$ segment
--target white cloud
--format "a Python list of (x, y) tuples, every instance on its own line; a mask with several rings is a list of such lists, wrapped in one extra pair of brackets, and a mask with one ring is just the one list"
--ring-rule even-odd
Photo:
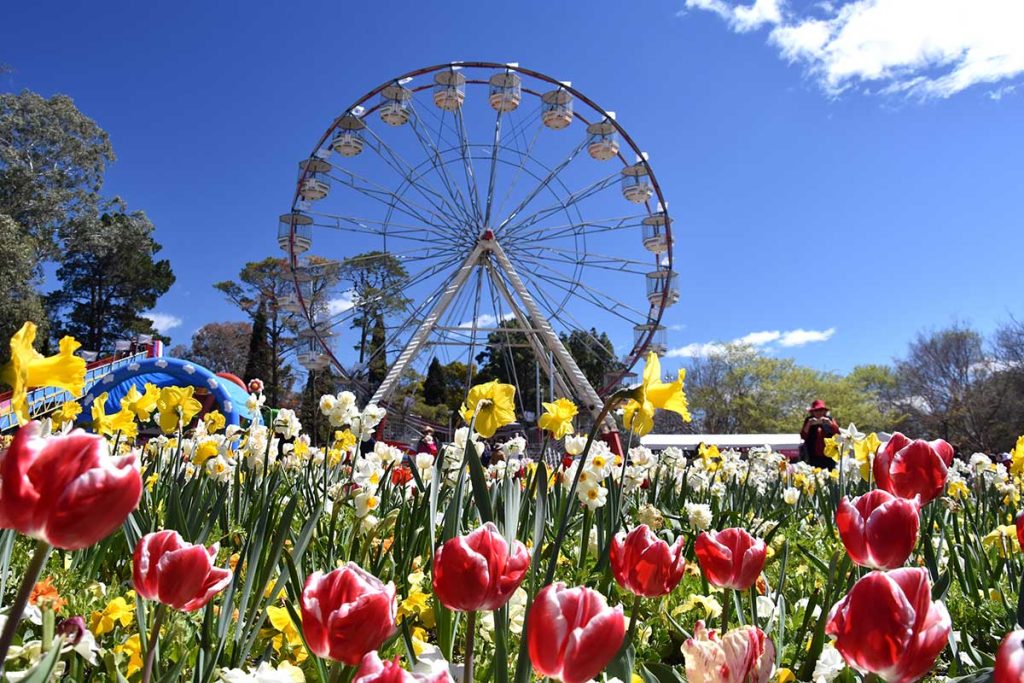
[(796, 347), (803, 346), (807, 344), (826, 341), (832, 337), (835, 332), (835, 327), (824, 330), (811, 330), (797, 329), (786, 332), (780, 337), (778, 342), (780, 346), (787, 347)]
[(770, 350), (773, 344), (777, 344), (782, 347), (797, 347), (812, 343), (826, 341), (832, 337), (836, 331), (834, 327), (823, 330), (805, 330), (801, 328), (787, 331), (762, 331), (752, 332), (727, 342), (715, 342), (693, 343), (667, 350), (665, 356), (669, 358), (689, 358), (704, 357), (722, 352), (730, 345), (743, 345), (762, 350)]
[[(499, 318), (491, 314), (485, 313), (480, 315), (476, 318), (475, 325), (478, 328), (492, 328), (497, 326)], [(469, 329), (474, 328), (474, 321), (471, 320), (460, 323), (457, 327)], [(500, 320), (505, 321), (513, 319), (516, 316), (510, 312), (501, 315)]]
[[(1024, 3), (1019, 0), (854, 0), (837, 4), (823, 3), (797, 11), (782, 0), (757, 0), (749, 6), (720, 0), (685, 0), (687, 8), (710, 11), (722, 17), (735, 32), (747, 32), (763, 26), (771, 26), (769, 40), (789, 62), (803, 64), (826, 92), (833, 96), (860, 84), (881, 93), (905, 93), (922, 97), (948, 97), (976, 84), (989, 84), (1016, 78), (1024, 72)], [(999, 96), (1011, 93), (997, 89)]]
[(328, 314), (332, 316), (340, 314), (354, 308), (356, 304), (356, 298), (354, 290), (351, 289), (344, 292), (338, 297), (330, 299), (327, 303)]
[(182, 325), (182, 319), (172, 314), (154, 311), (143, 313), (141, 316), (150, 320), (154, 328), (159, 333), (164, 334), (173, 329)]

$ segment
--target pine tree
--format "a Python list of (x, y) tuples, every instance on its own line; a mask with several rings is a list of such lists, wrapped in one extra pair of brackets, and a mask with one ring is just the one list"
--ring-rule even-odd
[(447, 379), (445, 369), (435, 356), (429, 366), (423, 386), (423, 398), (426, 405), (435, 406), (446, 403), (447, 385)]
[[(249, 381), (258, 378), (267, 382), (272, 375), (273, 356), (268, 337), (267, 320), (263, 303), (261, 302), (253, 318), (249, 349), (245, 372), (245, 380)], [(276, 405), (278, 397), (275, 387), (268, 385), (271, 394), (269, 398), (271, 405)]]

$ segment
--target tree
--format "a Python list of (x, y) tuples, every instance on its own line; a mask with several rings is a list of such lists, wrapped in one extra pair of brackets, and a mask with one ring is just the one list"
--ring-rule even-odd
[(89, 350), (104, 350), (116, 339), (138, 333), (155, 334), (152, 322), (140, 315), (153, 307), (160, 296), (166, 293), (175, 280), (169, 261), (153, 258), (163, 247), (153, 239), (154, 226), (142, 212), (127, 213), (123, 202), (114, 199), (103, 214), (79, 215), (68, 227), (56, 276), (62, 286), (47, 296), (47, 303), (57, 319), (58, 335), (72, 334)]
[(589, 381), (592, 387), (598, 390), (602, 389), (607, 382), (606, 378), (610, 374), (622, 371), (624, 366), (615, 353), (614, 346), (606, 333), (598, 331), (592, 327), (589, 331), (579, 330), (572, 330), (569, 335), (560, 335), (561, 341)]
[[(42, 299), (36, 290), (39, 280), (36, 273), (37, 259), (32, 240), (24, 239), (20, 227), (8, 216), (0, 214), (0, 303), (0, 340), (9, 340), (25, 321), (35, 322), (40, 329), (39, 336), (45, 340), (48, 323)], [(0, 364), (7, 363), (10, 355), (9, 345), (0, 343)]]
[[(223, 281), (213, 285), (241, 310), (250, 316), (253, 326), (252, 344), (258, 346), (260, 339), (265, 338), (269, 347), (269, 361), (258, 354), (256, 359), (257, 365), (253, 369), (252, 346), (246, 371), (248, 380), (250, 370), (264, 374), (258, 375), (265, 383), (269, 401), (276, 406), (289, 391), (293, 380), (293, 368), (285, 363), (285, 356), (294, 346), (297, 320), (281, 306), (286, 296), (294, 292), (294, 284), (288, 272), (288, 265), (285, 259), (269, 257), (260, 261), (246, 263), (240, 271), (238, 281)], [(258, 333), (256, 317), (260, 314), (264, 315), (263, 332)]]
[(189, 358), (215, 372), (229, 372), (241, 377), (246, 371), (253, 326), (246, 322), (213, 322), (202, 326), (192, 337)]
[(31, 247), (45, 258), (58, 255), (58, 236), (76, 219), (90, 218), (95, 215), (105, 168), (115, 157), (107, 135), (94, 121), (80, 112), (68, 96), (56, 95), (48, 99), (27, 90), (19, 94), (0, 94), (0, 213), (8, 216), (19, 226), (23, 236), (32, 240)]
[[(260, 379), (266, 382), (266, 378), (271, 377), (274, 366), (274, 357), (268, 336), (267, 321), (263, 305), (259, 305), (252, 321), (247, 359), (243, 377), (244, 380)], [(276, 406), (277, 397), (273, 396), (271, 401), (272, 405)]]
[[(383, 340), (386, 318), (408, 307), (409, 299), (403, 295), (402, 283), (407, 280), (408, 274), (398, 257), (385, 252), (371, 251), (347, 258), (340, 264), (339, 279), (349, 284), (358, 314), (352, 319), (352, 325), (359, 333), (359, 339), (353, 348), (359, 352), (359, 364), (372, 363), (375, 354), (386, 355)], [(379, 373), (379, 368), (369, 368), (369, 373), (374, 376)], [(383, 362), (386, 369), (386, 357)]]
[(426, 404), (432, 406), (437, 406), (445, 403), (447, 395), (447, 380), (445, 370), (438, 359), (434, 357), (429, 364), (426, 376), (423, 383), (423, 399)]
[(367, 368), (367, 378), (371, 391), (375, 391), (383, 381), (388, 371), (388, 365), (386, 344), (387, 340), (383, 312), (374, 312), (369, 344), (369, 360)]
[(537, 408), (537, 390), (536, 383), (537, 361), (527, 333), (523, 331), (517, 319), (502, 320), (497, 326), (501, 329), (488, 333), (487, 344), (474, 360), (479, 364), (479, 371), (473, 381), (474, 383), (496, 380), (516, 386), (517, 415), (526, 412), (535, 412)]
[(307, 375), (301, 399), (300, 420), (306, 432), (311, 436), (315, 446), (330, 443), (334, 429), (327, 418), (320, 413), (319, 400), (322, 395), (336, 393), (338, 384), (338, 378), (329, 367), (323, 370), (310, 371)]

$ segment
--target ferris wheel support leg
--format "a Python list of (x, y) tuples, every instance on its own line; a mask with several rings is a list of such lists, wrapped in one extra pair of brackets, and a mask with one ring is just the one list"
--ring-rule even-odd
[(415, 332), (390, 369), (370, 400), (371, 403), (379, 404), (385, 402), (394, 390), (404, 371), (415, 358), (426, 342), (432, 330), (475, 268), (484, 250), (482, 244), (478, 243), (464, 261), (448, 285)]
[[(537, 336), (555, 359), (572, 387), (577, 398), (584, 402), (587, 410), (594, 416), (600, 413), (603, 404), (602, 400), (554, 331), (550, 323), (542, 313), (497, 240), (490, 240), (488, 246), (498, 265), (504, 273), (516, 294), (522, 302), (533, 321), (533, 325), (537, 332)], [(612, 417), (606, 416), (606, 426), (611, 433), (618, 430)]]

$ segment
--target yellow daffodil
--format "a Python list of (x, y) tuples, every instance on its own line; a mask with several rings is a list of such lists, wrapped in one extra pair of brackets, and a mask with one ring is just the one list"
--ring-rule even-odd
[(267, 608), (268, 619), (277, 633), (272, 640), (272, 645), (279, 654), (285, 649), (292, 654), (297, 662), (305, 661), (307, 654), (300, 634), (286, 607), (271, 606)]
[(405, 618), (418, 619), (425, 627), (430, 628), (434, 627), (435, 621), (433, 609), (430, 603), (430, 594), (421, 590), (419, 586), (414, 584), (411, 588), (408, 596), (399, 604), (397, 612), (397, 619), (399, 623)]
[(212, 410), (202, 417), (208, 433), (213, 434), (225, 428), (226, 424), (226, 418), (219, 410)]
[(712, 596), (693, 594), (682, 604), (672, 610), (673, 615), (677, 615), (688, 612), (698, 607), (703, 610), (705, 618), (716, 618), (721, 615), (722, 607), (718, 600)]
[(870, 471), (873, 465), (875, 455), (881, 444), (876, 433), (872, 432), (864, 438), (854, 443), (854, 456), (858, 464), (861, 477), (864, 481), (870, 481), (871, 475)]
[(774, 683), (793, 683), (796, 681), (796, 677), (791, 669), (783, 667), (778, 669), (775, 674), (775, 679)]
[(159, 413), (159, 423), (162, 430), (165, 434), (173, 433), (180, 425), (186, 427), (202, 408), (201, 403), (193, 397), (194, 393), (194, 387), (172, 387), (162, 387), (157, 403), (157, 409)]
[(460, 413), (466, 423), (470, 424), (475, 416), (475, 431), (485, 438), (491, 438), (498, 429), (515, 421), (514, 401), (515, 391), (515, 386), (500, 383), (495, 380), (474, 386), (470, 390), (465, 403), (461, 406)]
[(965, 498), (969, 496), (970, 491), (964, 480), (956, 480), (950, 481), (947, 487), (947, 494), (953, 498)]
[(834, 436), (825, 439), (824, 455), (836, 461), (838, 461), (840, 457), (840, 447), (837, 438)]
[(74, 422), (82, 412), (82, 406), (77, 402), (73, 401), (69, 401), (62, 404), (52, 415), (53, 422), (58, 425), (61, 425), (68, 422)]
[(1024, 434), (1017, 439), (1015, 446), (1010, 453), (1011, 457), (1010, 474), (1019, 478), (1024, 477)]
[(717, 470), (720, 466), (722, 458), (721, 454), (717, 446), (713, 444), (709, 446), (701, 443), (698, 449), (698, 454), (702, 460), (706, 470), (712, 472)]
[(542, 429), (549, 432), (553, 439), (559, 440), (575, 432), (572, 421), (578, 412), (577, 406), (571, 401), (565, 398), (558, 398), (556, 401), (542, 404), (546, 412), (538, 419), (538, 426)]
[(342, 452), (346, 452), (353, 448), (356, 444), (356, 436), (348, 429), (335, 432), (335, 437), (334, 448)]
[(218, 455), (219, 450), (219, 446), (216, 440), (211, 438), (207, 438), (200, 441), (195, 450), (192, 457), (192, 461), (197, 467), (201, 467), (210, 459)]
[(127, 627), (134, 622), (134, 605), (129, 605), (124, 597), (117, 597), (110, 601), (102, 612), (98, 611), (92, 613), (90, 629), (97, 637), (101, 636), (112, 631), (118, 622), (123, 627)]
[(641, 384), (636, 390), (633, 397), (628, 400), (624, 408), (624, 425), (639, 436), (647, 435), (654, 427), (654, 414), (656, 409), (668, 410), (678, 413), (687, 423), (691, 420), (683, 387), (685, 376), (685, 369), (680, 369), (676, 380), (670, 383), (661, 382), (660, 362), (657, 355), (653, 352), (648, 355)]
[(147, 477), (144, 483), (147, 491), (151, 493), (156, 483), (159, 479), (159, 475), (154, 472)]
[(139, 634), (137, 633), (130, 637), (121, 645), (115, 646), (113, 650), (115, 654), (119, 654), (127, 655), (128, 659), (127, 670), (127, 677), (130, 678), (136, 673), (141, 670), (143, 666), (142, 651)]
[(1005, 558), (1020, 551), (1020, 545), (1016, 533), (1016, 526), (1012, 525), (1002, 525), (997, 527), (982, 539), (983, 546), (995, 549), (1000, 557)]
[(0, 371), (0, 380), (12, 387), (11, 405), (20, 425), (29, 422), (27, 394), (29, 388), (40, 387), (54, 387), (63, 389), (77, 396), (83, 393), (85, 384), (86, 361), (73, 353), (82, 345), (72, 337), (66, 336), (60, 340), (60, 352), (56, 356), (45, 357), (33, 348), (37, 330), (35, 323), (26, 322), (10, 341), (11, 359)]
[(134, 439), (138, 433), (138, 427), (135, 421), (135, 413), (124, 407), (116, 413), (109, 415), (105, 411), (108, 395), (105, 391), (94, 400), (91, 409), (93, 421), (93, 430), (97, 433), (109, 436), (113, 436), (120, 433), (127, 439)]
[(429, 645), (428, 641), (429, 635), (425, 629), (418, 627), (413, 627), (411, 633), (412, 642), (415, 656), (419, 657), (424, 653)]
[(160, 394), (159, 389), (154, 385), (147, 382), (144, 386), (144, 393), (140, 393), (136, 386), (132, 385), (127, 393), (121, 402), (121, 406), (122, 410), (126, 409), (131, 411), (140, 422), (148, 422), (157, 406), (157, 402)]

